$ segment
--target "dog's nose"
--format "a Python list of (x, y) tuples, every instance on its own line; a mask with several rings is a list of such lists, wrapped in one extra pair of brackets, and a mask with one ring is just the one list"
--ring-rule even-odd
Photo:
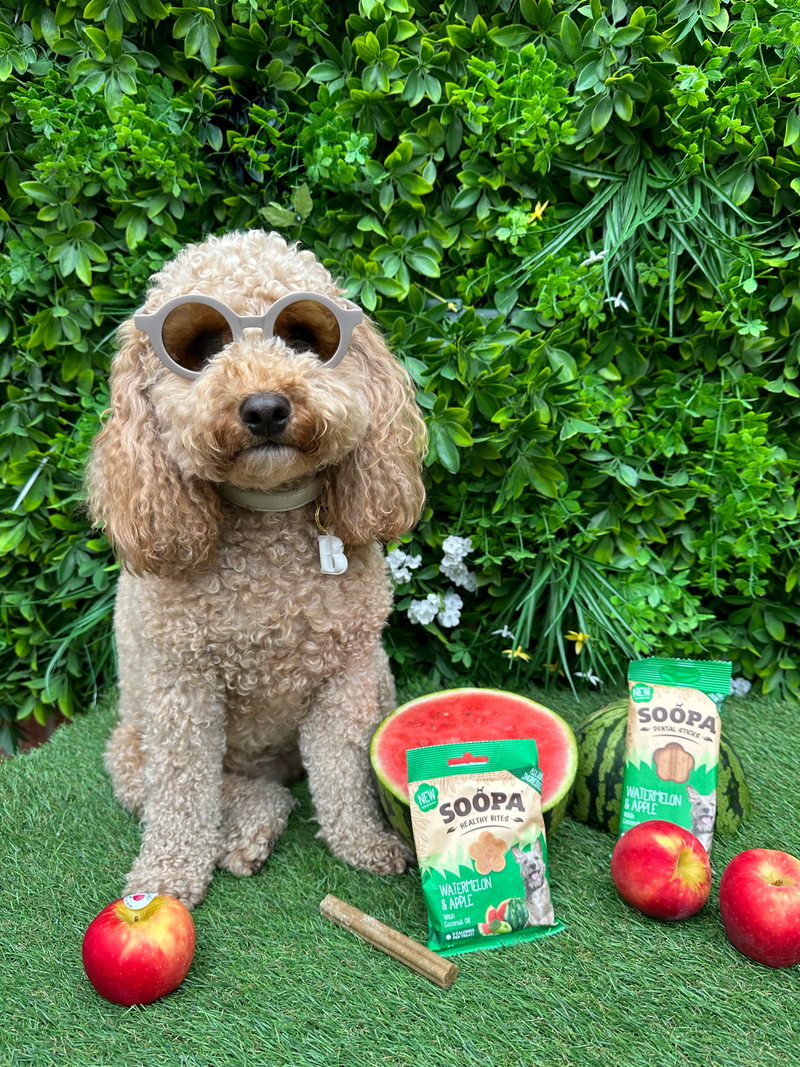
[(286, 429), (291, 415), (291, 404), (287, 397), (276, 393), (259, 393), (247, 397), (240, 405), (239, 412), (242, 421), (252, 434), (258, 437), (269, 438), (276, 437)]

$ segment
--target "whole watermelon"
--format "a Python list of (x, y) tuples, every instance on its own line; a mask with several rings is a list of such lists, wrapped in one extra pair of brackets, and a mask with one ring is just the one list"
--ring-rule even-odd
[[(604, 706), (584, 720), (575, 731), (578, 748), (578, 764), (570, 813), (573, 818), (590, 826), (616, 835), (619, 831), (619, 823), (629, 700), (623, 699)], [(723, 728), (721, 733), (717, 791), (717, 807), (715, 832), (724, 837), (734, 833), (751, 812), (750, 795), (741, 761)]]
[(504, 914), (504, 919), (514, 931), (522, 929), (527, 925), (529, 918), (529, 912), (525, 901), (521, 898), (512, 898), (507, 901)]

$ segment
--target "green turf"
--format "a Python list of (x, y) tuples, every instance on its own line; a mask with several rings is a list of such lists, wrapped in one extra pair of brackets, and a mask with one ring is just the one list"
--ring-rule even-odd
[[(556, 1065), (754, 1067), (795, 1060), (800, 1034), (800, 967), (778, 971), (757, 966), (737, 953), (726, 940), (715, 895), (720, 873), (731, 856), (748, 847), (773, 847), (800, 854), (797, 814), (798, 709), (754, 697), (726, 705), (726, 725), (748, 769), (756, 814), (735, 838), (715, 844), (713, 897), (700, 915), (682, 924), (661, 924), (637, 914), (617, 897), (608, 871), (612, 839), (566, 819), (550, 843), (552, 893), (557, 914), (569, 928), (551, 939), (460, 957), (457, 984), (445, 993), (319, 916), (318, 903), (330, 891), (420, 940), (427, 929), (418, 873), (386, 879), (351, 870), (330, 856), (315, 832), (305, 783), (295, 788), (301, 804), (264, 871), (247, 880), (217, 872), (205, 903), (195, 911), (198, 953), (180, 990), (147, 1008), (123, 1009), (103, 1001), (88, 984), (79, 958), (83, 932), (96, 913), (118, 895), (139, 843), (138, 823), (115, 803), (100, 755), (113, 718), (112, 706), (58, 732), (51, 744), (0, 766), (0, 1065), (53, 1064), (59, 1067), (215, 1067), (225, 1065), (379, 1065), (383, 1067), (552, 1067)], [(599, 702), (589, 695), (580, 709), (568, 693), (538, 695), (574, 723)]]

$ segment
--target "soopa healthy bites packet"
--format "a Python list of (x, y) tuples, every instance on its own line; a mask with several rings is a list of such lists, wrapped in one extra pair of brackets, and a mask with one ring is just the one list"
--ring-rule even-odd
[(639, 823), (654, 819), (670, 821), (690, 831), (710, 853), (714, 829), (722, 704), (730, 689), (732, 663), (651, 658), (631, 662), (628, 674), (629, 708), (619, 836)]
[(500, 740), (432, 746), (408, 750), (407, 757), (412, 824), (429, 922), (428, 947), (446, 956), (542, 937), (564, 929), (555, 917), (550, 891), (545, 833), (541, 807), (542, 779), (535, 740)]

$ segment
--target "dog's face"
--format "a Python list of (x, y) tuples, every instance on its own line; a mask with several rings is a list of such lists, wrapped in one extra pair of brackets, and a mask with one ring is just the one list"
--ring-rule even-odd
[[(168, 319), (171, 349), (192, 354), (192, 369), (202, 371), (196, 379), (187, 380), (160, 363), (146, 334), (141, 337), (148, 350), (153, 381), (151, 395), (168, 452), (184, 474), (212, 482), (226, 482), (242, 488), (270, 489), (303, 479), (325, 467), (335, 465), (351, 452), (368, 429), (370, 413), (365, 377), (369, 369), (364, 357), (366, 338), (356, 325), (348, 353), (334, 368), (324, 365), (336, 319), (324, 307), (305, 302), (298, 304), (289, 329), (269, 337), (257, 328), (246, 329), (239, 341), (208, 329), (215, 312), (199, 304), (185, 304)], [(191, 257), (180, 256), (157, 276), (160, 286), (151, 292), (145, 310), (150, 314), (176, 295), (189, 292), (213, 295), (241, 316), (264, 316), (276, 300), (293, 292), (312, 291), (336, 299), (337, 293), (327, 272), (310, 255), (289, 251), (277, 254), (274, 246), (247, 235), (223, 249), (194, 249)]]
[(687, 785), (687, 793), (691, 807), (692, 832), (696, 835), (700, 833), (709, 834), (713, 833), (716, 811), (716, 791), (706, 795), (701, 795), (692, 785)]
[[(181, 312), (171, 319), (172, 303), (157, 334), (161, 345), (166, 335), (179, 364), (187, 353), (194, 378), (183, 377), (159, 358), (149, 334), (129, 320), (119, 330), (120, 348), (111, 368), (111, 417), (96, 438), (88, 472), (89, 505), (130, 569), (138, 573), (168, 574), (213, 558), (222, 512), (216, 483), (263, 491), (290, 487), (316, 474), (324, 477), (326, 522), (349, 545), (396, 538), (416, 523), (424, 500), (420, 469), (426, 433), (408, 376), (370, 322), (351, 310), (350, 333), (341, 330), (339, 348), (329, 367), (331, 318), (315, 301), (290, 302), (288, 315), (276, 308), (269, 330), (237, 325), (235, 332), (216, 329), (208, 312), (179, 301)], [(149, 332), (155, 325), (146, 317), (186, 294), (202, 294), (242, 317), (266, 316), (275, 303), (295, 292), (322, 295), (337, 308), (332, 322), (346, 306), (329, 274), (310, 251), (299, 251), (275, 233), (249, 231), (214, 237), (187, 248), (157, 274), (141, 314)]]
[(540, 842), (538, 838), (529, 853), (523, 853), (516, 845), (511, 850), (520, 868), (521, 875), (526, 891), (526, 897), (529, 897), (545, 884), (545, 866)]

